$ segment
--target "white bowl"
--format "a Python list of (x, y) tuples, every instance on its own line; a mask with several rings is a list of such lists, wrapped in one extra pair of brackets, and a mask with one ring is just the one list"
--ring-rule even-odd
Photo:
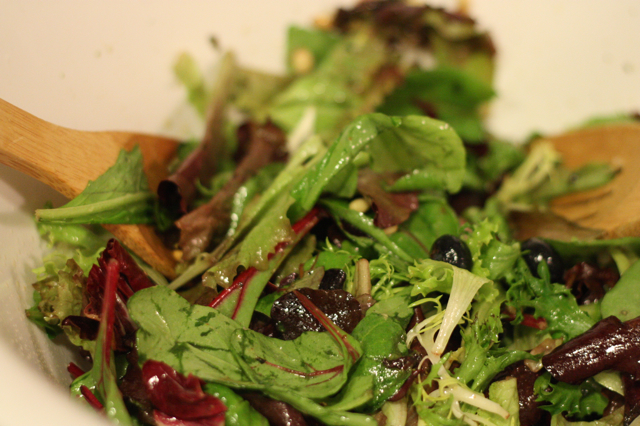
[[(167, 128), (167, 120), (184, 101), (184, 93), (170, 69), (179, 52), (190, 51), (205, 69), (215, 62), (216, 55), (208, 39), (214, 34), (222, 47), (235, 50), (242, 64), (274, 71), (281, 70), (286, 26), (291, 23), (308, 24), (315, 15), (330, 12), (336, 4), (351, 4), (344, 0), (285, 0), (194, 1), (185, 2), (113, 0), (109, 2), (88, 2), (80, 0), (58, 0), (54, 2), (29, 1), (3, 2), (0, 20), (0, 97), (46, 120), (68, 127), (91, 130), (130, 130), (178, 135), (179, 130)], [(540, 0), (536, 2), (514, 2), (510, 0), (468, 0), (471, 14), (492, 33), (499, 52), (496, 88), (500, 97), (493, 104), (489, 127), (495, 134), (518, 141), (532, 131), (557, 132), (595, 114), (640, 111), (640, 4), (635, 0), (608, 2), (569, 0)], [(31, 213), (48, 199), (60, 204), (62, 197), (28, 177), (0, 165), (0, 364), (0, 424), (7, 426), (44, 424), (72, 426), (103, 423), (100, 418), (69, 399), (64, 388), (71, 381), (64, 368), (73, 355), (66, 346), (52, 342), (24, 318), (24, 309), (31, 305), (32, 268), (37, 266), (43, 249), (32, 222)], [(435, 3), (454, 7), (457, 2), (439, 0)]]

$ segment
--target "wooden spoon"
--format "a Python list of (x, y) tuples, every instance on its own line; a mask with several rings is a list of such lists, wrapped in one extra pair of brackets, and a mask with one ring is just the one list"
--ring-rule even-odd
[[(174, 157), (178, 142), (169, 138), (122, 132), (93, 132), (73, 130), (55, 125), (40, 119), (0, 99), (0, 162), (29, 175), (53, 188), (68, 198), (73, 198), (83, 191), (89, 181), (94, 180), (114, 164), (121, 149), (129, 150), (138, 144), (143, 155), (144, 167), (151, 189), (155, 190), (160, 181), (165, 177), (167, 165)], [(142, 225), (103, 225), (113, 235), (150, 265), (169, 278), (175, 278), (175, 261), (170, 250), (166, 248), (150, 226)]]
[(546, 215), (543, 220), (538, 220), (526, 215), (522, 218), (516, 220), (516, 227), (521, 229), (517, 238), (526, 238), (534, 235), (558, 239), (562, 236), (569, 237), (577, 232), (581, 235), (607, 239), (635, 236), (640, 236), (640, 124), (630, 123), (587, 128), (544, 139), (552, 143), (555, 148), (563, 157), (564, 164), (571, 170), (589, 163), (607, 163), (620, 171), (612, 181), (597, 189), (570, 194), (553, 200), (550, 206), (551, 213), (563, 219), (564, 223), (554, 220), (553, 215)]

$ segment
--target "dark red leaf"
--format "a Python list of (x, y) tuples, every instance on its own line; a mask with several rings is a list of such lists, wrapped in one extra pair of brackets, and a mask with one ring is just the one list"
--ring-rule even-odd
[(110, 239), (99, 260), (99, 264), (103, 270), (110, 259), (116, 260), (119, 265), (121, 278), (118, 282), (118, 290), (128, 298), (134, 293), (145, 288), (153, 286), (154, 284), (143, 271), (132, 257), (115, 239)]
[[(142, 377), (150, 399), (156, 410), (156, 414), (165, 424), (178, 425), (224, 425), (224, 414), (227, 407), (217, 398), (202, 391), (202, 384), (200, 379), (192, 375), (186, 377), (164, 363), (152, 360), (147, 360), (142, 367)], [(185, 421), (195, 421), (195, 423), (185, 423)]]
[(181, 231), (179, 244), (183, 252), (183, 258), (188, 261), (207, 249), (215, 233), (223, 231), (228, 227), (231, 204), (234, 195), (244, 182), (251, 177), (261, 168), (274, 161), (281, 161), (285, 159), (284, 151), (286, 136), (278, 127), (270, 123), (259, 125), (252, 123), (248, 123), (246, 128), (240, 128), (239, 133), (243, 132), (247, 134), (248, 141), (241, 144), (246, 152), (237, 166), (232, 177), (210, 201), (182, 217), (175, 223)]
[(176, 212), (180, 215), (185, 214), (196, 193), (196, 188), (195, 184), (197, 180), (204, 182), (208, 181), (216, 170), (216, 163), (225, 151), (225, 141), (223, 135), (223, 127), (228, 93), (222, 89), (210, 104), (207, 113), (207, 124), (204, 135), (198, 147), (187, 157), (173, 174), (159, 184), (157, 191), (160, 203), (170, 211)]
[[(309, 288), (303, 288), (298, 291), (305, 296), (336, 325), (346, 332), (350, 334), (363, 317), (359, 302), (349, 293), (343, 290), (317, 290)], [(295, 292), (289, 292), (275, 301), (271, 310), (271, 318), (276, 321), (281, 332), (283, 340), (291, 340), (296, 338), (306, 331), (322, 331), (326, 329), (316, 317), (304, 307)]]
[(413, 192), (395, 193), (387, 192), (384, 188), (385, 181), (384, 177), (368, 169), (362, 169), (358, 175), (358, 190), (362, 195), (371, 199), (372, 206), (375, 212), (374, 223), (378, 228), (386, 228), (401, 224), (409, 218), (412, 212), (416, 210), (419, 205), (417, 193)]
[(571, 291), (580, 305), (595, 303), (603, 298), (606, 290), (612, 288), (617, 282), (619, 278), (619, 274), (613, 268), (600, 268), (585, 262), (581, 262), (565, 272), (564, 277), (564, 281), (567, 288), (571, 289)]

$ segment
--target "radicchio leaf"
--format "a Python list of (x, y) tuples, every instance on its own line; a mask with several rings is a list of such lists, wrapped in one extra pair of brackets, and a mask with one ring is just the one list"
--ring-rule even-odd
[(83, 305), (81, 315), (68, 316), (62, 323), (63, 326), (71, 326), (77, 331), (82, 339), (95, 340), (103, 309), (103, 301), (107, 280), (107, 270), (110, 263), (118, 264), (118, 269), (115, 297), (115, 335), (115, 348), (119, 351), (129, 351), (134, 345), (136, 328), (129, 318), (126, 306), (126, 302), (131, 295), (140, 290), (154, 285), (152, 281), (147, 277), (131, 256), (115, 239), (111, 239), (98, 260), (98, 265), (94, 265), (90, 271), (83, 290)]
[(246, 153), (237, 166), (232, 177), (210, 201), (182, 217), (175, 223), (181, 232), (179, 245), (183, 251), (183, 258), (188, 261), (207, 249), (216, 232), (226, 229), (230, 220), (229, 214), (233, 197), (242, 184), (266, 164), (284, 159), (285, 135), (278, 127), (270, 123), (260, 125), (250, 122), (242, 126), (238, 131), (239, 138), (247, 138), (247, 142), (239, 141), (242, 146), (246, 146)]
[(219, 399), (212, 395), (206, 394), (202, 389), (203, 382), (195, 376), (191, 375), (185, 377), (166, 364), (158, 361), (147, 360), (142, 367), (142, 377), (151, 401), (155, 407), (154, 418), (158, 425), (185, 426), (224, 426), (226, 407)]

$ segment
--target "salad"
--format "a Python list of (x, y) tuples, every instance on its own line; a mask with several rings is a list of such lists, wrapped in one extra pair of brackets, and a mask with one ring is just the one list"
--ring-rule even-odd
[[(518, 240), (509, 222), (514, 213), (542, 213), (553, 197), (605, 184), (617, 173), (607, 165), (591, 165), (579, 170), (566, 170), (552, 146), (539, 141), (522, 147), (497, 139), (484, 128), (485, 105), (493, 98), (494, 48), (490, 38), (463, 14), (395, 1), (375, 1), (340, 10), (330, 19), (317, 21), (314, 28), (289, 28), (286, 75), (280, 76), (243, 68), (230, 52), (222, 58), (211, 86), (186, 54), (176, 63), (176, 73), (185, 84), (190, 102), (208, 124), (203, 140), (184, 143), (166, 180), (151, 191), (144, 175), (139, 151), (123, 152), (115, 165), (68, 205), (36, 211), (39, 230), (55, 249), (44, 261), (27, 316), (52, 336), (62, 333), (91, 361), (84, 365), (69, 364), (72, 395), (121, 424), (194, 425), (248, 424), (406, 425), (419, 424), (631, 424), (638, 415), (639, 304), (635, 269), (640, 240)], [(168, 281), (94, 226), (108, 223), (154, 225), (180, 262), (175, 279)]]

